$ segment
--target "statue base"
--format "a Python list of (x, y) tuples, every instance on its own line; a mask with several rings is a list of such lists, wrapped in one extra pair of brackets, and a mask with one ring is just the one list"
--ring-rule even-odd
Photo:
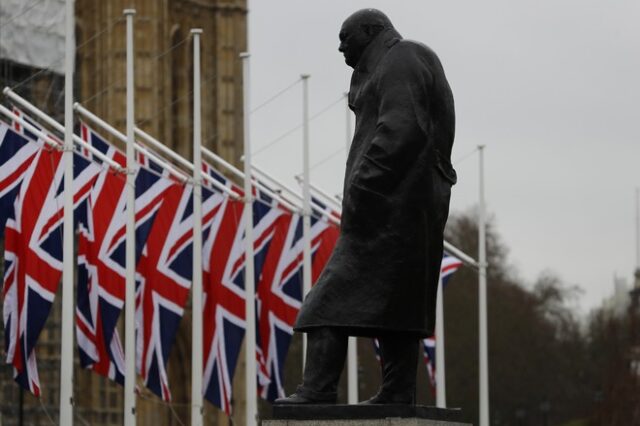
[(469, 424), (460, 422), (461, 410), (457, 409), (445, 409), (427, 406), (387, 405), (274, 405), (272, 419), (262, 421), (262, 426), (403, 426), (470, 426)]

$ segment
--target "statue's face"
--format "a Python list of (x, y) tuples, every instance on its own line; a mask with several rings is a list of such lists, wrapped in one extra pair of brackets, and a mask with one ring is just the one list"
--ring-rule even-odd
[(344, 55), (346, 64), (354, 69), (363, 53), (363, 52), (372, 39), (370, 35), (365, 30), (364, 26), (360, 25), (356, 22), (351, 22), (348, 19), (343, 25), (340, 31), (339, 36), (340, 42), (339, 49)]

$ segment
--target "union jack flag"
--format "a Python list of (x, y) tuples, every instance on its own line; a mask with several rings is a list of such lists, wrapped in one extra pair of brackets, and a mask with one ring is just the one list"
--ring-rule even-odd
[(430, 385), (433, 391), (435, 391), (436, 383), (436, 372), (435, 355), (436, 357), (435, 346), (436, 342), (435, 339), (435, 335), (424, 339), (422, 339), (423, 359), (428, 375)]
[[(208, 237), (203, 245), (204, 273), (203, 277), (204, 303), (204, 394), (205, 398), (229, 414), (231, 413), (232, 381), (245, 331), (245, 324), (244, 253), (244, 230), (242, 225), (243, 203), (223, 196), (222, 203), (213, 221)], [(267, 196), (261, 192), (257, 192), (253, 203), (254, 229), (254, 248), (255, 282), (258, 283), (269, 247), (273, 238), (276, 221), (284, 212)], [(216, 178), (231, 188), (230, 183), (218, 174)]]
[(0, 121), (0, 238), (2, 238), (6, 221), (13, 208), (13, 204), (19, 190), (20, 184), (24, 175), (32, 161), (35, 157), (41, 145), (21, 135), (4, 122)]
[[(257, 290), (258, 307), (257, 348), (262, 374), (267, 376), (260, 382), (259, 393), (262, 398), (271, 401), (284, 396), (283, 377), (284, 366), (293, 333), (293, 326), (302, 302), (303, 256), (303, 221), (300, 215), (287, 212), (279, 217), (272, 242), (267, 255)], [(340, 217), (317, 200), (313, 200), (317, 210), (311, 217), (312, 282), (315, 283), (331, 254), (339, 233), (337, 226), (329, 222), (326, 215)]]
[[(434, 335), (422, 340), (423, 354), (423, 360), (428, 373), (429, 381), (433, 391), (435, 391), (436, 383), (436, 353), (435, 349), (436, 341), (436, 336)], [(443, 291), (445, 286), (452, 274), (456, 272), (462, 265), (461, 261), (445, 252), (443, 255), (443, 259), (441, 264), (440, 279), (442, 283), (441, 291)]]
[(203, 258), (205, 262), (203, 274), (203, 352), (204, 371), (203, 392), (206, 399), (229, 414), (231, 413), (231, 391), (232, 381), (245, 329), (244, 284), (241, 269), (243, 258), (242, 229), (243, 202), (231, 199), (221, 194), (222, 200), (219, 210), (212, 224), (208, 237), (203, 244)]
[(443, 255), (443, 258), (441, 266), (441, 279), (444, 287), (447, 283), (451, 276), (463, 265), (462, 261), (451, 255), (445, 252)]
[[(14, 379), (24, 388), (39, 396), (40, 387), (35, 355), (35, 344), (47, 318), (62, 274), (62, 236), (64, 195), (62, 151), (40, 148), (25, 173), (6, 224), (4, 285), (3, 292), (4, 302), (5, 346), (7, 354), (7, 362), (14, 365)], [(83, 209), (77, 207), (85, 201), (100, 169), (97, 165), (74, 153), (74, 173), (73, 190), (74, 214)]]
[(166, 369), (169, 354), (183, 311), (191, 284), (192, 268), (192, 236), (193, 231), (192, 204), (192, 187), (175, 183), (165, 190), (162, 205), (158, 211), (141, 257), (137, 265), (136, 314), (137, 368), (147, 387), (166, 401), (171, 400)]
[[(137, 269), (140, 282), (137, 291), (137, 366), (146, 386), (165, 401), (171, 400), (166, 368), (170, 351), (173, 344), (188, 296), (192, 278), (193, 228), (193, 186), (176, 183), (166, 190), (162, 206), (158, 212)], [(223, 197), (216, 194), (206, 183), (202, 189), (202, 215), (203, 235), (207, 233), (213, 219), (219, 210)], [(210, 167), (204, 164), (205, 173)]]
[(258, 321), (257, 334), (257, 356), (261, 374), (258, 391), (262, 398), (272, 401), (284, 393), (282, 385), (282, 369), (293, 332), (292, 327), (300, 307), (302, 296), (302, 224), (301, 215), (288, 213), (278, 217), (273, 238), (265, 260), (263, 272), (257, 286), (257, 312)]
[[(125, 262), (126, 212), (126, 177), (105, 167), (101, 172), (92, 191), (86, 210), (86, 219), (81, 228), (79, 241), (76, 327), (81, 365), (119, 383), (124, 384), (124, 355), (116, 327), (119, 315), (124, 303), (126, 266)], [(139, 260), (157, 212), (161, 205), (165, 190), (172, 185), (171, 181), (159, 175), (157, 170), (139, 166), (136, 176), (136, 260)], [(83, 139), (123, 167), (126, 163), (126, 157), (83, 123), (81, 130)], [(143, 157), (138, 159), (148, 162)]]

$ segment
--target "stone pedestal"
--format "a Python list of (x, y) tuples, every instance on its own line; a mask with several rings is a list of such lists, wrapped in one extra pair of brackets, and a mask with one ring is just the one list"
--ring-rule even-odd
[(470, 426), (469, 424), (460, 422), (461, 413), (460, 409), (445, 409), (423, 406), (387, 405), (275, 405), (273, 409), (273, 417), (262, 422), (262, 426)]

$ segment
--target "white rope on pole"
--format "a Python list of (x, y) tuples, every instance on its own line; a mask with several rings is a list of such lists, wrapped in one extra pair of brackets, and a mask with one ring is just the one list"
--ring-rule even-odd
[(245, 348), (245, 356), (246, 372), (245, 376), (246, 408), (245, 417), (246, 426), (257, 426), (257, 380), (256, 347), (255, 300), (255, 291), (253, 233), (253, 211), (252, 207), (253, 201), (251, 175), (251, 155), (249, 110), (250, 100), (250, 55), (246, 52), (241, 54), (243, 70), (243, 82), (244, 86), (243, 95), (244, 126), (243, 130), (244, 136), (244, 181), (245, 203), (244, 215), (245, 237), (245, 309), (246, 325)]
[(136, 403), (135, 384), (136, 380), (135, 361), (136, 356), (135, 335), (135, 205), (135, 185), (134, 128), (135, 124), (134, 117), (134, 67), (133, 18), (136, 13), (134, 9), (126, 9), (122, 12), (126, 18), (126, 129), (127, 143), (126, 147), (127, 167), (126, 206), (126, 255), (125, 308), (125, 374), (124, 397), (124, 426), (136, 426)]
[(479, 217), (478, 221), (479, 243), (479, 346), (479, 408), (480, 412), (479, 423), (480, 426), (489, 426), (489, 403), (488, 362), (488, 337), (487, 314), (487, 271), (486, 248), (486, 229), (485, 206), (484, 181), (484, 145), (479, 145)]
[(445, 346), (444, 317), (444, 296), (443, 289), (444, 291), (442, 276), (440, 274), (438, 282), (438, 290), (436, 304), (436, 326), (435, 337), (436, 351), (435, 362), (436, 384), (436, 407), (441, 408), (446, 408), (446, 401)]
[(66, 0), (65, 45), (65, 111), (64, 120), (65, 124), (63, 161), (64, 167), (64, 205), (63, 228), (63, 266), (62, 289), (61, 332), (60, 377), (60, 397), (59, 406), (60, 410), (59, 423), (66, 425), (73, 425), (73, 327), (74, 305), (73, 301), (74, 283), (74, 240), (73, 217), (73, 123), (73, 86), (74, 50), (73, 34), (74, 28), (74, 0)]
[[(193, 167), (193, 215), (194, 219), (193, 238), (192, 305), (192, 355), (191, 359), (192, 369), (191, 404), (191, 426), (203, 426), (203, 342), (202, 257), (202, 193), (201, 189), (202, 177), (202, 167)], [(193, 99), (193, 165), (202, 164), (201, 155), (201, 85), (200, 40), (202, 29), (190, 29), (193, 37), (193, 82), (194, 86)]]
[[(308, 109), (309, 105), (308, 90), (308, 80), (310, 76), (306, 74), (301, 75), (303, 87), (303, 190), (303, 294), (305, 298), (311, 289), (311, 226), (310, 222), (311, 208), (311, 199), (309, 183), (310, 183), (309, 134), (309, 116)], [(306, 362), (307, 342), (306, 332), (303, 336), (303, 370)]]

